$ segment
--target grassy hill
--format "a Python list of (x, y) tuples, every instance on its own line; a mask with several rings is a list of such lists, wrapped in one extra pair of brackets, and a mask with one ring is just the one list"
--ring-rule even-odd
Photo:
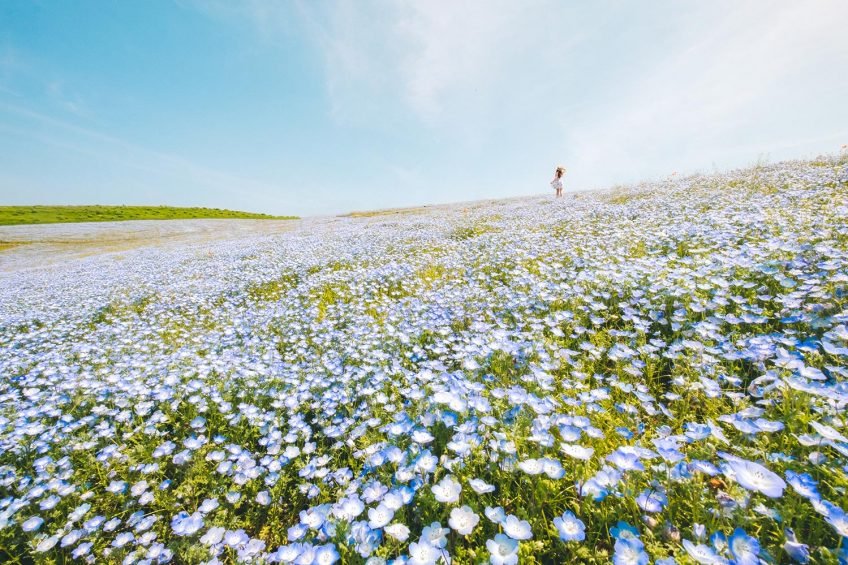
[(94, 205), (72, 206), (36, 206), (0, 206), (0, 225), (91, 222), (138, 220), (160, 220), (209, 218), (216, 219), (297, 219), (297, 216), (278, 216), (214, 208), (155, 206), (108, 206)]

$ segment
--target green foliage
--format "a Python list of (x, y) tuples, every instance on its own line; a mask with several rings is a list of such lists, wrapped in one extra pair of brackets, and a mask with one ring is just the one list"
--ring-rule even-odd
[(74, 206), (36, 206), (0, 206), (0, 225), (11, 225), (57, 223), (98, 222), (136, 220), (206, 219), (296, 219), (298, 216), (278, 216), (213, 208), (157, 206), (106, 206), (96, 205)]

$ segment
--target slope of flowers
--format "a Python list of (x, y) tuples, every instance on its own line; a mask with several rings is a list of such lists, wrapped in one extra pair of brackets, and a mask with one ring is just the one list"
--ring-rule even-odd
[(97, 256), (68, 265), (0, 275), (0, 561), (122, 563), (541, 563), (846, 563), (848, 525), (848, 161), (840, 156), (667, 181), (607, 192), (496, 202), (398, 215), (316, 221), (290, 233), (185, 248), (136, 251), (123, 258)]

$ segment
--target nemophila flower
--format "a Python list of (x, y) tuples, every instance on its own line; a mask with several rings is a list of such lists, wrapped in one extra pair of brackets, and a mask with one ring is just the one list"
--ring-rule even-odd
[(223, 541), (226, 546), (233, 548), (238, 548), (244, 545), (246, 545), (250, 538), (242, 528), (238, 530), (227, 530), (224, 535)]
[(606, 457), (606, 460), (610, 462), (623, 471), (644, 471), (645, 468), (638, 456), (634, 454), (623, 452), (620, 448)]
[(198, 508), (198, 511), (204, 514), (207, 514), (219, 507), (219, 503), (217, 498), (206, 498), (201, 504)]
[(616, 539), (639, 539), (639, 533), (637, 529), (625, 521), (618, 521), (616, 525), (610, 529), (610, 534)]
[(709, 546), (702, 544), (695, 545), (691, 541), (684, 539), (682, 542), (684, 548), (691, 558), (702, 565), (711, 565), (726, 564), (727, 560), (719, 555), (718, 553)]
[(317, 565), (331, 565), (339, 560), (340, 556), (334, 544), (324, 544), (315, 548), (314, 563)]
[(394, 523), (389, 525), (388, 525), (383, 528), (384, 532), (394, 538), (401, 542), (403, 542), (407, 540), (409, 536), (410, 532), (409, 528), (405, 525), (401, 523)]
[(376, 481), (373, 481), (362, 490), (362, 499), (367, 503), (372, 503), (379, 500), (388, 492), (388, 488), (384, 485)]
[(36, 546), (35, 551), (38, 553), (43, 553), (51, 550), (57, 544), (59, 540), (59, 536), (54, 536), (43, 538)]
[(649, 556), (644, 549), (644, 545), (638, 538), (619, 538), (614, 545), (614, 551), (612, 560), (614, 565), (647, 565), (649, 562)]
[(848, 443), (848, 437), (842, 434), (829, 425), (820, 423), (815, 421), (810, 421), (810, 426), (814, 428), (819, 435), (829, 440), (844, 443)]
[(432, 486), (431, 489), (437, 501), (444, 503), (453, 503), (459, 500), (459, 496), (462, 488), (460, 483), (455, 480), (452, 476), (446, 476), (438, 483)]
[(410, 543), (408, 550), (409, 552), (409, 559), (408, 563), (412, 565), (431, 565), (435, 564), (442, 554), (441, 550), (427, 542), (422, 540), (422, 541)]
[(73, 530), (61, 538), (60, 546), (64, 548), (65, 547), (75, 544), (81, 537), (83, 533), (81, 530)]
[(785, 534), (785, 541), (783, 545), (783, 549), (794, 562), (805, 564), (809, 562), (810, 558), (810, 553), (809, 546), (798, 541), (793, 530), (787, 528), (784, 530)]
[(261, 491), (256, 494), (255, 501), (261, 505), (266, 506), (271, 503), (271, 497), (269, 491)]
[(368, 509), (369, 525), (373, 529), (381, 528), (389, 523), (394, 516), (394, 511), (382, 503), (375, 508)]
[(489, 520), (497, 524), (502, 523), (506, 518), (505, 510), (501, 507), (488, 507), (488, 506), (484, 509), (484, 513)]
[(478, 523), (480, 518), (469, 506), (465, 505), (461, 507), (452, 509), (450, 514), (449, 525), (452, 529), (461, 535), (466, 536), (470, 534)]
[(651, 489), (648, 489), (639, 494), (636, 499), (637, 504), (644, 512), (654, 513), (662, 511), (664, 507), (668, 502), (668, 498), (663, 492)]
[(308, 528), (318, 530), (325, 522), (326, 518), (327, 506), (321, 506), (315, 507), (299, 512), (300, 523)]
[(817, 482), (807, 473), (796, 473), (791, 470), (787, 470), (785, 474), (786, 479), (790, 486), (800, 495), (809, 499), (816, 499), (820, 498), (817, 486)]
[(134, 535), (130, 532), (122, 532), (116, 536), (112, 543), (113, 547), (119, 548), (123, 547), (135, 539)]
[(223, 527), (217, 526), (211, 528), (200, 538), (200, 542), (204, 544), (209, 546), (216, 545), (222, 542), (226, 529)]
[(528, 474), (532, 475), (536, 475), (541, 474), (544, 470), (544, 465), (542, 460), (536, 459), (526, 459), (518, 463), (518, 467), (523, 471)]
[(182, 512), (172, 518), (171, 523), (171, 528), (175, 535), (182, 536), (189, 536), (193, 535), (202, 528), (204, 523), (202, 514), (196, 512), (190, 515), (186, 512)]
[(561, 443), (560, 448), (564, 453), (576, 459), (583, 460), (590, 460), (594, 452), (594, 449), (590, 447), (584, 447), (579, 445), (566, 443)]
[(559, 534), (560, 539), (564, 541), (583, 541), (585, 538), (585, 524), (580, 520), (570, 511), (566, 511), (561, 517), (555, 517), (553, 523)]
[(33, 516), (24, 521), (21, 525), (21, 527), (24, 532), (30, 532), (37, 531), (41, 527), (44, 522), (42, 518), (37, 516)]
[(308, 533), (309, 527), (304, 524), (300, 523), (301, 524), (296, 524), (288, 528), (287, 532), (287, 536), (289, 540), (301, 540)]
[(106, 490), (114, 494), (120, 494), (124, 492), (127, 487), (127, 483), (124, 481), (111, 481), (109, 485)]
[(71, 553), (72, 557), (76, 559), (79, 559), (88, 554), (93, 546), (93, 542), (83, 542), (74, 549)]
[(503, 534), (496, 534), (494, 538), (486, 541), (486, 547), (490, 553), (490, 563), (493, 565), (516, 565), (518, 562), (518, 556), (519, 542)]
[(848, 514), (840, 507), (826, 501), (821, 501), (827, 511), (824, 514), (825, 519), (841, 537), (848, 537)]
[(757, 539), (748, 535), (740, 528), (736, 528), (728, 541), (728, 546), (738, 565), (757, 565), (759, 562), (760, 545)]
[(357, 495), (351, 495), (340, 500), (333, 509), (333, 514), (343, 520), (351, 521), (360, 515), (365, 509), (365, 505)]
[(705, 474), (709, 476), (714, 476), (719, 474), (720, 470), (716, 466), (709, 462), (701, 460), (693, 460), (688, 463), (689, 468), (693, 471), (699, 472)]
[(565, 473), (564, 469), (559, 461), (548, 458), (541, 459), (543, 471), (550, 479), (559, 479), (563, 477)]
[(760, 464), (746, 460), (741, 459), (727, 460), (728, 467), (732, 470), (734, 479), (742, 486), (746, 489), (759, 492), (771, 498), (778, 498), (782, 496), (786, 483), (777, 475)]
[(450, 532), (450, 530), (442, 527), (440, 523), (434, 522), (422, 529), (421, 539), (438, 548), (444, 548), (447, 544), (447, 536)]
[(501, 524), (505, 533), (512, 538), (520, 541), (530, 539), (533, 537), (532, 530), (529, 522), (520, 519), (513, 515), (507, 515), (505, 519)]
[(109, 532), (113, 531), (121, 524), (121, 520), (118, 518), (113, 518), (107, 521), (103, 525), (103, 531)]
[(472, 489), (478, 494), (484, 494), (492, 492), (495, 490), (495, 486), (487, 483), (481, 479), (473, 478), (468, 481), (468, 482)]
[(436, 438), (426, 430), (414, 430), (411, 435), (411, 439), (416, 443), (423, 445), (427, 444), (431, 442)]

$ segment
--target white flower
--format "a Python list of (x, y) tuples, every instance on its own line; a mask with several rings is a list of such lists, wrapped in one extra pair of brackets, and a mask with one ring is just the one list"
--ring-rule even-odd
[(434, 565), (441, 555), (441, 551), (425, 541), (421, 541), (419, 542), (412, 542), (409, 546), (409, 552), (410, 558), (408, 563), (411, 565)]
[(419, 444), (424, 445), (431, 442), (436, 438), (426, 430), (415, 430), (411, 436), (412, 441)]
[(468, 481), (469, 484), (474, 491), (478, 494), (483, 494), (495, 491), (495, 486), (487, 483), (481, 479), (473, 478)]
[(405, 525), (401, 523), (394, 523), (384, 527), (384, 532), (401, 542), (403, 542), (407, 540), (410, 532), (409, 528)]
[(422, 529), (421, 539), (438, 548), (444, 548), (447, 544), (447, 536), (450, 532), (449, 529), (441, 527), (440, 522), (434, 522)]
[(271, 503), (271, 497), (268, 491), (259, 491), (256, 496), (256, 502), (261, 505), (266, 506)]
[(449, 524), (451, 528), (460, 534), (466, 536), (470, 534), (479, 521), (479, 517), (469, 506), (465, 505), (459, 508), (453, 508), (450, 514)]
[(217, 508), (219, 505), (217, 498), (208, 498), (203, 501), (198, 509), (198, 511), (204, 514), (208, 513)]
[(48, 551), (54, 547), (59, 541), (59, 536), (53, 535), (55, 536), (48, 537), (40, 541), (35, 550), (36, 552), (40, 553)]
[(200, 542), (206, 545), (212, 546), (218, 544), (223, 540), (224, 534), (226, 530), (224, 527), (212, 527), (200, 538)]
[(372, 529), (382, 528), (390, 522), (394, 516), (394, 511), (386, 505), (381, 503), (375, 508), (368, 509), (369, 525)]
[(530, 458), (532, 459), (527, 459), (518, 463), (518, 467), (523, 471), (528, 474), (532, 475), (536, 475), (541, 474), (544, 470), (543, 460), (534, 459)]
[(112, 541), (112, 546), (119, 548), (124, 546), (135, 539), (133, 534), (130, 532), (122, 532)]
[(582, 460), (589, 460), (592, 456), (594, 452), (594, 449), (590, 447), (585, 447), (576, 444), (562, 443), (561, 442), (560, 447), (563, 452), (571, 457)]
[(510, 537), (516, 540), (526, 540), (532, 538), (532, 530), (529, 522), (520, 519), (513, 515), (508, 515), (502, 525), (505, 533)]
[(560, 462), (549, 458), (545, 458), (539, 461), (541, 461), (544, 473), (551, 479), (559, 479), (563, 477), (565, 472)]
[(713, 549), (706, 545), (702, 544), (695, 545), (691, 541), (684, 539), (682, 543), (687, 553), (697, 562), (703, 565), (713, 565), (726, 564), (727, 560), (717, 554)]
[(495, 539), (486, 541), (486, 546), (490, 553), (490, 561), (492, 565), (516, 565), (518, 562), (518, 541), (514, 540), (503, 534), (495, 534)]
[(777, 475), (760, 464), (742, 459), (734, 459), (728, 461), (728, 465), (733, 472), (736, 480), (740, 485), (749, 490), (757, 491), (771, 498), (778, 498), (782, 496), (786, 483)]
[(506, 515), (503, 508), (499, 506), (497, 507), (488, 507), (488, 506), (484, 509), (484, 513), (489, 520), (497, 524), (501, 523), (506, 519)]
[(458, 501), (462, 486), (451, 476), (446, 476), (438, 483), (432, 486), (431, 489), (437, 501), (444, 503), (453, 503)]
[(37, 516), (33, 516), (28, 519), (21, 524), (21, 528), (26, 532), (30, 532), (38, 530), (42, 525), (45, 521), (43, 519)]
[(844, 443), (848, 443), (848, 439), (831, 426), (825, 424), (821, 424), (815, 421), (810, 421), (810, 425), (823, 437), (830, 440)]
[(365, 505), (357, 495), (352, 495), (342, 499), (334, 509), (333, 512), (336, 516), (343, 520), (351, 521), (362, 513), (365, 509)]

